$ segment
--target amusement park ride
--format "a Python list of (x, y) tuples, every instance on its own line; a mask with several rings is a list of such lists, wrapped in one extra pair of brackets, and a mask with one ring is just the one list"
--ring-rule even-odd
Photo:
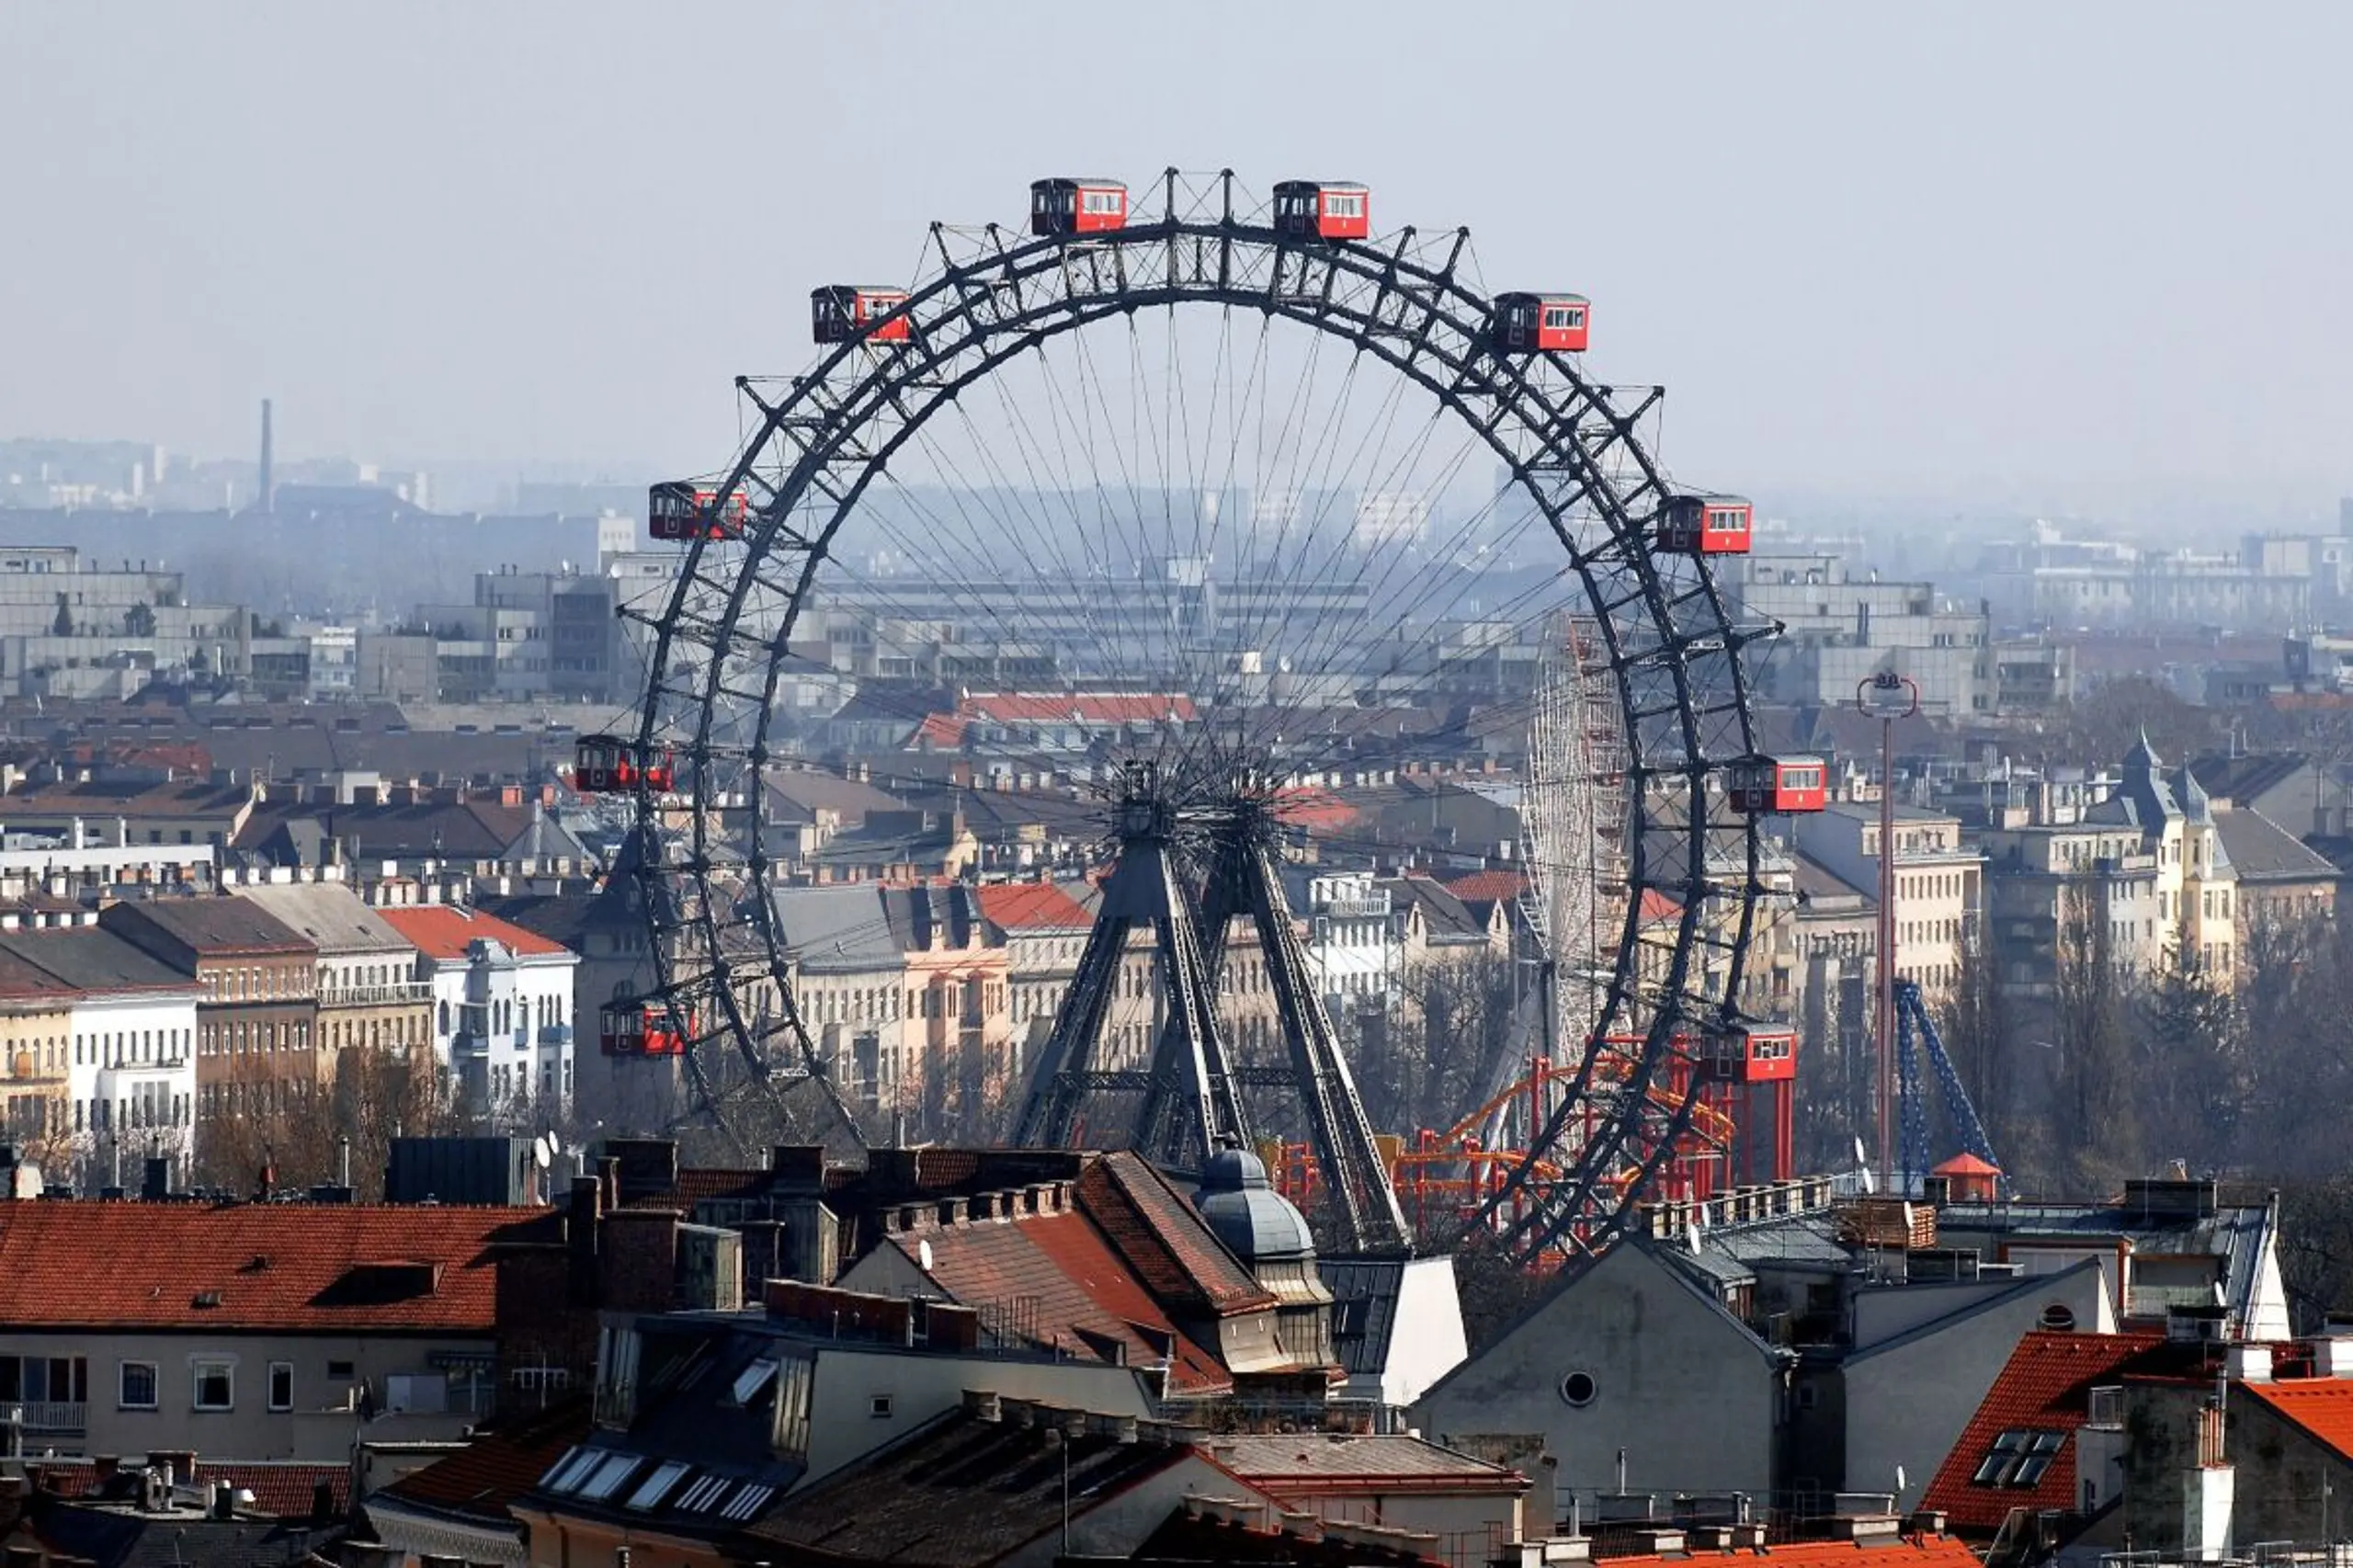
[[(1144, 192), (1105, 178), (1037, 180), (1025, 226), (933, 227), (926, 270), (907, 287), (823, 286), (811, 298), (817, 365), (781, 384), (741, 381), (753, 433), (724, 471), (651, 493), (652, 532), (684, 548), (667, 599), (641, 614), (652, 672), (632, 734), (581, 742), (580, 787), (632, 800), (657, 984), (606, 1010), (606, 1050), (679, 1059), (703, 1119), (728, 1134), (793, 1085), (835, 1070), (795, 1006), (793, 936), (774, 915), (763, 771), (790, 753), (774, 722), (794, 624), (828, 575), (854, 571), (841, 529), (878, 493), (920, 513), (942, 573), (1005, 571), (1007, 557), (1038, 572), (1051, 545), (1017, 528), (981, 540), (987, 518), (890, 485), (983, 398), (1018, 358), (1042, 363), (1052, 444), (1020, 426), (975, 445), (1030, 465), (1085, 438), (1098, 497), (1136, 478), (1092, 453), (1103, 420), (1070, 406), (1141, 351), (1091, 358), (1087, 339), (1186, 316), (1301, 330), (1428, 397), (1470, 453), (1502, 467), (1514, 502), (1580, 606), (1543, 633), (1554, 668), (1533, 712), (1551, 778), (1531, 764), (1521, 949), (1538, 975), (1523, 1073), (1453, 1124), (1396, 1143), (1374, 1136), (1284, 891), (1284, 782), (1314, 770), (1284, 711), (1246, 710), (1213, 742), (1156, 734), (1088, 764), (1112, 811), (1098, 915), (1018, 1100), (1015, 1143), (1130, 1145), (1183, 1169), (1225, 1143), (1283, 1145), (1279, 1167), (1340, 1252), (1385, 1253), (1469, 1229), (1530, 1266), (1553, 1266), (1607, 1247), (1643, 1203), (1790, 1176), (1795, 1033), (1750, 1007), (1749, 949), (1769, 900), (1760, 820), (1824, 807), (1823, 760), (1757, 753), (1745, 659), (1779, 629), (1736, 619), (1713, 574), (1752, 544), (1750, 503), (1674, 485), (1647, 444), (1662, 392), (1607, 385), (1586, 375), (1590, 303), (1569, 292), (1478, 293), (1467, 269), (1467, 230), (1374, 232), (1369, 188), (1347, 181), (1286, 180), (1256, 203), (1231, 175), (1169, 173)], [(1235, 929), (1255, 942), (1278, 1024), (1272, 1048), (1241, 1051), (1220, 1002)], [(1131, 949), (1148, 944), (1163, 1022), (1147, 1052), (1112, 1051), (1105, 1030)], [(1146, 408), (1171, 430), (1195, 408), (1173, 385)], [(984, 607), (1018, 641), (1022, 596), (995, 594)], [(1278, 630), (1309, 653), (1338, 635), (1305, 623)], [(1304, 569), (1271, 554), (1261, 577), (1312, 587)], [(1241, 384), (1244, 353), (1219, 348), (1219, 371)], [(1099, 646), (1134, 647), (1133, 630), (1111, 625)], [(1116, 614), (1074, 593), (1071, 618)], [(1217, 549), (1215, 508), (1190, 516)]]

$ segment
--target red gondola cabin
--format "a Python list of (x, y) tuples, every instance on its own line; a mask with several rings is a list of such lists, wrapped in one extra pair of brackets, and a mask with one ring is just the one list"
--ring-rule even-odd
[(1781, 758), (1758, 757), (1746, 760), (1732, 769), (1729, 801), (1734, 810), (1751, 815), (1822, 812), (1826, 806), (1826, 766), (1819, 756)]
[(1761, 1083), (1791, 1080), (1795, 1077), (1795, 1031), (1785, 1027), (1741, 1025), (1710, 1031), (1700, 1039), (1699, 1065), (1711, 1077), (1733, 1083)]
[(690, 1048), (696, 1030), (694, 1012), (652, 1002), (622, 999), (607, 1004), (600, 1011), (600, 1051), (606, 1056), (681, 1056)]
[(665, 749), (642, 754), (638, 743), (611, 735), (593, 735), (581, 738), (576, 744), (574, 787), (585, 793), (626, 793), (643, 786), (653, 791), (666, 792), (675, 787), (675, 767), (671, 754)]
[(697, 489), (690, 482), (669, 482), (650, 487), (648, 511), (650, 536), (656, 540), (686, 540), (699, 538), (720, 539), (741, 537), (747, 514), (746, 497), (740, 492), (731, 494), (722, 506), (715, 492)]
[(1043, 179), (1032, 182), (1031, 233), (1041, 236), (1101, 233), (1123, 228), (1128, 208), (1128, 188), (1120, 182), (1106, 179), (1071, 176)]
[(1296, 180), (1279, 183), (1273, 191), (1276, 232), (1287, 237), (1334, 240), (1363, 239), (1370, 235), (1369, 187), (1352, 182)]
[(1589, 335), (1589, 301), (1581, 295), (1510, 292), (1496, 296), (1492, 328), (1495, 349), (1507, 353), (1547, 352), (1583, 352), (1587, 348)]
[(1734, 495), (1681, 494), (1670, 496), (1661, 517), (1656, 542), (1663, 551), (1694, 555), (1749, 553), (1752, 546), (1753, 506), (1747, 499)]
[(902, 289), (836, 284), (812, 291), (813, 329), (815, 341), (823, 346), (854, 341), (904, 342), (911, 336), (911, 321), (904, 315), (888, 321), (882, 319), (906, 302), (909, 294)]

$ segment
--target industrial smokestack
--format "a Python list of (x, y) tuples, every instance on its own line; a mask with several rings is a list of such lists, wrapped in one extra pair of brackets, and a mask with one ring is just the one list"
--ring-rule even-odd
[(261, 402), (261, 426), (256, 506), (263, 514), (270, 514), (274, 509), (273, 447), (272, 435), (272, 401), (266, 398)]

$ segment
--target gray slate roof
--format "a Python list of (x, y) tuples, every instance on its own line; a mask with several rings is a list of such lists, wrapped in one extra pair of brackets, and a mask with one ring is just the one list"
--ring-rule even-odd
[(255, 886), (244, 889), (241, 895), (308, 939), (324, 955), (380, 952), (413, 956), (411, 945), (346, 885), (337, 882)]
[(2269, 818), (2251, 809), (2240, 807), (2216, 813), (2217, 833), (2242, 882), (2319, 881), (2332, 879), (2337, 874), (2331, 862)]

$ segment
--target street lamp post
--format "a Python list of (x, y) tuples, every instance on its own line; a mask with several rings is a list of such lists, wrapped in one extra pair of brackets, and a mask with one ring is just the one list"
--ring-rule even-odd
[(1881, 719), (1882, 733), (1880, 784), (1879, 873), (1874, 1033), (1877, 1046), (1875, 1093), (1880, 1174), (1891, 1182), (1894, 1173), (1895, 1073), (1895, 1029), (1896, 879), (1894, 864), (1893, 724), (1918, 712), (1917, 684), (1890, 668), (1859, 684), (1856, 705), (1864, 714)]

